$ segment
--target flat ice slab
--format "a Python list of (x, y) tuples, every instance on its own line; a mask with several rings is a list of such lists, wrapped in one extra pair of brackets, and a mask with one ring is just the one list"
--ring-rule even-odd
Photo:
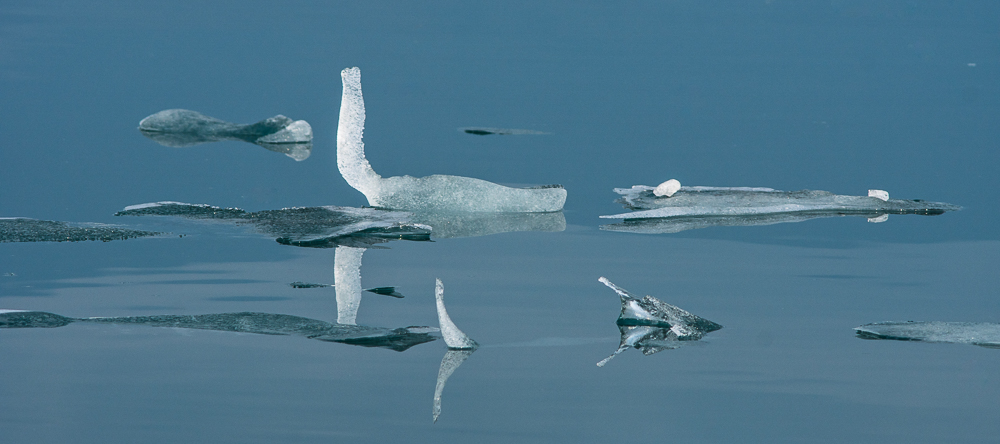
[(237, 124), (210, 117), (194, 111), (181, 109), (169, 109), (153, 114), (140, 121), (139, 129), (142, 134), (165, 146), (174, 147), (187, 147), (203, 143), (227, 140), (240, 140), (259, 145), (269, 150), (282, 153), (298, 161), (308, 158), (311, 152), (313, 136), (311, 126), (304, 120), (295, 121), (281, 114), (252, 124)]
[(58, 221), (51, 221), (22, 218), (0, 218), (0, 243), (7, 242), (53, 242), (108, 241), (157, 236), (163, 234), (158, 232), (135, 230), (113, 225), (93, 223), (70, 223)]
[(994, 323), (949, 322), (933, 321), (918, 322), (907, 321), (905, 322), (882, 322), (863, 325), (855, 328), (857, 336), (864, 339), (877, 339), (932, 342), (959, 343), (976, 345), (993, 348), (1000, 348), (1000, 324)]
[(949, 211), (961, 210), (959, 206), (945, 203), (916, 200), (888, 199), (887, 193), (874, 196), (856, 196), (838, 195), (825, 191), (805, 190), (789, 192), (768, 188), (746, 187), (681, 187), (672, 197), (657, 197), (653, 187), (638, 185), (631, 188), (617, 188), (613, 191), (623, 196), (617, 201), (633, 212), (599, 216), (606, 219), (622, 219), (624, 223), (601, 226), (604, 230), (648, 233), (668, 233), (712, 226), (735, 226), (764, 225), (787, 222), (797, 222), (814, 218), (853, 215), (866, 217), (873, 222), (884, 221), (887, 214), (937, 215)]
[(349, 185), (363, 193), (371, 206), (391, 209), (413, 211), (518, 213), (523, 212), (554, 212), (562, 210), (566, 197), (566, 190), (559, 185), (552, 185), (530, 188), (513, 188), (474, 178), (445, 175), (435, 175), (424, 177), (400, 176), (383, 178), (374, 171), (364, 154), (363, 134), (366, 114), (361, 85), (360, 69), (355, 67), (342, 70), (343, 92), (337, 138), (337, 167)]

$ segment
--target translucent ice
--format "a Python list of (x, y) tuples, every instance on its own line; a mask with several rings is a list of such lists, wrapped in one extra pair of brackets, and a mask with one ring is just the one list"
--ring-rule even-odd
[(441, 280), (437, 278), (436, 283), (435, 292), (436, 304), (441, 333), (449, 349), (462, 350), (473, 350), (478, 347), (478, 343), (470, 338), (458, 328), (450, 318), (444, 305), (443, 284)]
[(70, 318), (50, 313), (33, 311), (0, 311), (0, 328), (45, 328), (60, 327), (73, 322), (142, 325), (156, 327), (181, 328), (275, 335), (296, 335), (319, 340), (403, 351), (415, 345), (436, 340), (430, 333), (436, 329), (430, 327), (384, 328), (355, 325), (346, 325), (289, 315), (248, 312), (195, 315), (173, 315), (114, 317)]
[(433, 400), (432, 416), (435, 424), (441, 413), (442, 396), (445, 385), (448, 379), (454, 372), (476, 349), (465, 349), (459, 350), (453, 349), (449, 349), (444, 356), (439, 367), (439, 372), (437, 378)]
[(0, 242), (52, 242), (107, 241), (156, 236), (162, 233), (129, 229), (113, 225), (93, 223), (78, 223), (72, 224), (65, 222), (40, 220), (25, 218), (6, 218), (0, 218)]
[(140, 122), (139, 129), (144, 135), (165, 146), (176, 147), (186, 147), (202, 143), (229, 140), (241, 140), (259, 145), (269, 150), (282, 153), (298, 161), (306, 159), (311, 153), (312, 131), (311, 126), (304, 120), (294, 121), (282, 115), (278, 115), (252, 124), (236, 124), (204, 115), (194, 111), (179, 109), (171, 109), (158, 112), (145, 118)]
[(599, 281), (615, 291), (620, 296), (622, 307), (617, 323), (621, 334), (620, 347), (610, 356), (596, 364), (602, 367), (617, 355), (631, 347), (641, 350), (646, 356), (662, 350), (676, 348), (682, 345), (682, 341), (692, 341), (700, 339), (707, 333), (721, 329), (721, 325), (692, 314), (680, 308), (661, 301), (648, 295), (640, 299), (633, 296), (604, 277), (600, 277)]
[(609, 219), (623, 219), (624, 223), (601, 226), (605, 230), (650, 233), (667, 233), (712, 226), (733, 226), (764, 225), (786, 222), (797, 222), (814, 218), (850, 215), (866, 217), (873, 222), (882, 222), (887, 214), (907, 214), (936, 215), (961, 209), (961, 207), (945, 203), (916, 200), (888, 199), (888, 193), (876, 189), (873, 196), (855, 196), (837, 195), (829, 192), (808, 190), (789, 192), (765, 188), (737, 187), (682, 187), (671, 197), (656, 197), (653, 187), (639, 185), (626, 189), (618, 188), (614, 191), (622, 196), (618, 201), (634, 212), (600, 216)]
[(905, 322), (883, 322), (863, 325), (855, 328), (857, 336), (864, 339), (881, 339), (911, 341), (938, 342), (972, 344), (992, 348), (1000, 348), (1000, 324), (994, 323), (948, 322), (933, 321), (921, 322), (907, 321)]
[(365, 109), (361, 86), (360, 71), (357, 67), (342, 70), (343, 92), (337, 138), (337, 156), (338, 168), (348, 184), (364, 194), (371, 206), (394, 209), (416, 211), (495, 212), (553, 212), (562, 210), (566, 197), (566, 191), (559, 184), (534, 188), (511, 188), (475, 178), (444, 175), (435, 175), (419, 178), (408, 176), (400, 176), (385, 178), (375, 173), (364, 154), (363, 134), (365, 119)]

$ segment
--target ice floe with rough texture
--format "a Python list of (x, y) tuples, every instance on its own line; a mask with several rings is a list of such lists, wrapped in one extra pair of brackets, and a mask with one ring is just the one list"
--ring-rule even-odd
[(911, 341), (957, 343), (977, 345), (992, 348), (1000, 348), (1000, 324), (990, 323), (926, 321), (922, 322), (907, 321), (903, 322), (882, 322), (862, 325), (854, 329), (858, 337), (864, 339), (877, 339)]
[(938, 215), (948, 211), (961, 210), (959, 206), (945, 203), (914, 200), (890, 199), (887, 192), (880, 190), (869, 190), (869, 196), (856, 196), (838, 195), (824, 191), (805, 190), (789, 192), (767, 188), (745, 187), (720, 187), (682, 186), (672, 195), (657, 196), (655, 187), (639, 185), (630, 188), (617, 188), (613, 191), (623, 196), (616, 201), (634, 212), (600, 216), (606, 219), (623, 219), (622, 223), (600, 226), (604, 230), (643, 233), (669, 233), (713, 226), (750, 226), (802, 221), (816, 218), (842, 216), (866, 216), (870, 222), (884, 222), (890, 214)]
[(308, 158), (311, 152), (313, 136), (311, 126), (304, 120), (295, 121), (281, 114), (252, 124), (237, 124), (210, 117), (194, 111), (181, 109), (170, 109), (156, 113), (145, 118), (139, 123), (139, 129), (144, 135), (165, 146), (174, 147), (186, 147), (208, 142), (214, 142), (226, 140), (240, 140), (259, 145), (269, 150), (281, 153), (298, 161)]
[(430, 333), (437, 330), (432, 327), (382, 328), (357, 325), (345, 325), (290, 315), (248, 312), (195, 315), (174, 315), (72, 318), (51, 313), (34, 311), (0, 312), (0, 328), (49, 328), (60, 327), (75, 322), (177, 328), (222, 331), (271, 335), (293, 335), (324, 341), (403, 351), (415, 345), (436, 340)]
[(392, 209), (414, 211), (497, 212), (553, 212), (562, 210), (566, 197), (566, 191), (562, 186), (553, 185), (531, 188), (513, 188), (478, 179), (458, 176), (436, 175), (423, 177), (401, 176), (383, 178), (373, 170), (364, 153), (363, 133), (365, 121), (365, 107), (362, 93), (360, 68), (346, 68), (342, 71), (343, 91), (337, 137), (337, 161), (339, 170), (349, 185), (363, 193), (371, 206)]
[(721, 329), (721, 325), (698, 316), (648, 295), (640, 299), (633, 296), (604, 277), (600, 277), (599, 281), (615, 291), (621, 298), (621, 311), (617, 322), (621, 336), (620, 346), (613, 354), (597, 363), (601, 368), (619, 354), (630, 348), (640, 349), (644, 355), (650, 355), (663, 350), (677, 348), (683, 345), (683, 341), (695, 341), (701, 339), (707, 333)]
[(69, 223), (65, 222), (40, 220), (25, 218), (0, 218), (0, 242), (52, 242), (109, 241), (158, 236), (163, 233), (149, 231), (135, 230), (113, 225), (94, 223)]
[(329, 248), (344, 245), (368, 248), (376, 244), (398, 239), (421, 241), (429, 240), (432, 227), (410, 222), (411, 213), (367, 208), (341, 207), (335, 206), (290, 208), (250, 212), (237, 208), (224, 208), (202, 204), (191, 204), (166, 201), (129, 206), (117, 213), (116, 216), (170, 216), (198, 220), (227, 222), (250, 227), (261, 233), (276, 237), (279, 243), (296, 246), (320, 248)]

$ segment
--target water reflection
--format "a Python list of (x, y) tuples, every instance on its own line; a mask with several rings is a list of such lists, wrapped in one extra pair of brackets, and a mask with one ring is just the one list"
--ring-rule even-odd
[(992, 323), (950, 322), (932, 321), (916, 322), (911, 320), (904, 322), (882, 322), (863, 325), (855, 328), (857, 337), (863, 339), (873, 339), (971, 344), (991, 348), (1000, 348), (1000, 324)]
[(203, 143), (230, 140), (240, 140), (261, 146), (271, 151), (282, 153), (298, 161), (306, 160), (311, 153), (313, 135), (311, 127), (305, 120), (293, 121), (281, 114), (252, 124), (236, 124), (204, 115), (194, 111), (179, 109), (171, 109), (158, 112), (145, 118), (140, 122), (139, 129), (142, 134), (162, 145), (172, 147), (187, 147)]
[(73, 318), (45, 312), (8, 310), (0, 310), (0, 328), (51, 328), (60, 327), (76, 322), (106, 324), (124, 324), (157, 327), (180, 328), (274, 335), (294, 335), (324, 341), (404, 351), (416, 345), (436, 340), (430, 333), (438, 330), (432, 327), (385, 328), (333, 323), (291, 315), (248, 312), (196, 315), (175, 315)]
[(601, 368), (619, 354), (630, 348), (638, 349), (645, 355), (650, 355), (663, 350), (678, 348), (687, 342), (699, 340), (707, 333), (721, 329), (721, 325), (690, 313), (680, 308), (661, 301), (648, 295), (640, 299), (633, 296), (628, 292), (602, 276), (599, 281), (615, 291), (621, 298), (621, 311), (617, 322), (621, 336), (619, 348), (611, 355), (596, 364)]
[(447, 351), (441, 362), (435, 388), (432, 411), (433, 421), (436, 422), (441, 413), (442, 394), (447, 380), (462, 363), (478, 348), (479, 344), (468, 336), (457, 327), (448, 314), (444, 302), (444, 287), (441, 280), (437, 278), (435, 288), (435, 295), (440, 331), (448, 347)]
[(12, 218), (0, 217), (0, 242), (51, 242), (108, 241), (129, 239), (162, 235), (164, 233), (129, 229), (114, 225), (94, 223), (72, 223), (57, 221), (50, 221), (25, 218)]
[(868, 218), (868, 222), (885, 222), (891, 214), (938, 215), (950, 211), (961, 210), (959, 206), (945, 203), (914, 200), (890, 199), (887, 192), (880, 190), (869, 190), (869, 196), (845, 196), (823, 191), (805, 190), (789, 192), (765, 188), (735, 187), (681, 187), (678, 182), (675, 193), (660, 193), (661, 188), (637, 185), (627, 189), (617, 187), (614, 191), (623, 196), (616, 201), (634, 212), (600, 216), (607, 219), (622, 219), (623, 222), (600, 226), (603, 230), (653, 234), (662, 233), (674, 233), (686, 230), (718, 226), (751, 226), (803, 221), (817, 218), (843, 216), (859, 216)]

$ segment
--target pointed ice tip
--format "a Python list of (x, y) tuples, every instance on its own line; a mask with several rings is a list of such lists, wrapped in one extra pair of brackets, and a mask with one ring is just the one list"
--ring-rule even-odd
[(883, 201), (889, 201), (889, 193), (884, 190), (871, 189), (867, 191), (869, 197), (873, 197), (879, 199)]
[(435, 290), (436, 304), (440, 327), (442, 335), (449, 349), (460, 350), (467, 350), (478, 348), (478, 343), (470, 338), (457, 327), (450, 318), (444, 305), (443, 296), (443, 284), (440, 279), (436, 279), (436, 286)]
[(658, 185), (653, 191), (654, 195), (658, 197), (670, 197), (676, 193), (681, 187), (681, 185), (679, 181), (675, 179), (670, 179)]

